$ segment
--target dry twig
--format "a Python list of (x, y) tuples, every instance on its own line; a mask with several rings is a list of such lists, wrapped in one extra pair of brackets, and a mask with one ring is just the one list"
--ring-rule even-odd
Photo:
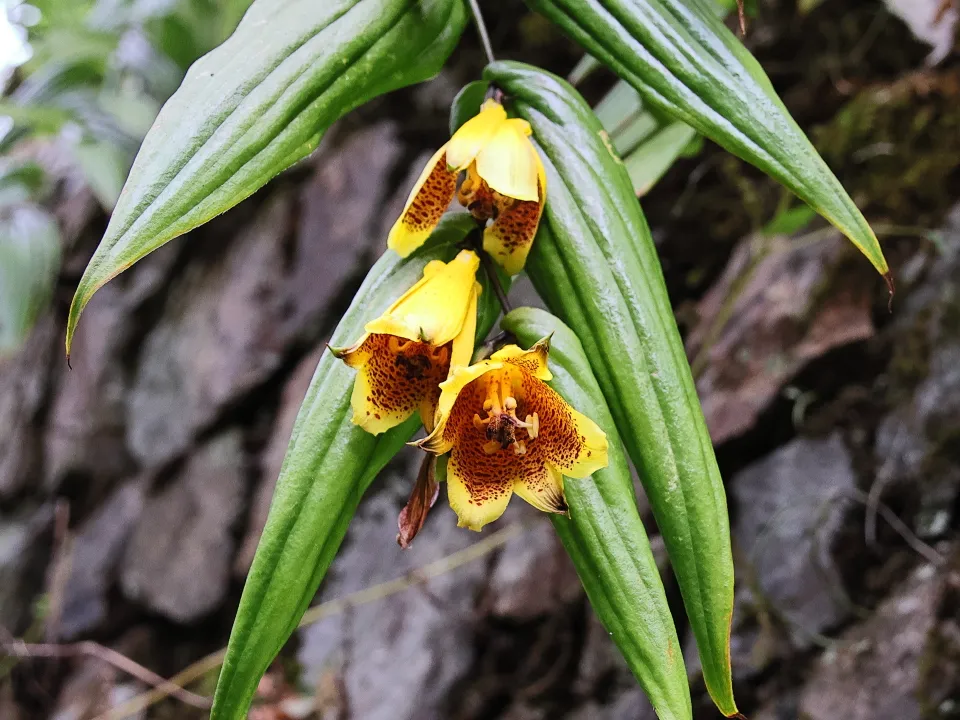
[(93, 657), (118, 669), (168, 695), (175, 697), (182, 702), (197, 708), (206, 709), (210, 707), (209, 699), (186, 690), (162, 677), (120, 653), (93, 641), (84, 641), (71, 644), (30, 643), (14, 640), (3, 643), (0, 647), (5, 654), (21, 659), (49, 658), (62, 659), (83, 656)]
[[(356, 607), (388, 597), (409, 588), (424, 584), (431, 579), (445, 574), (486, 555), (528, 530), (531, 526), (520, 523), (514, 523), (503, 528), (471, 546), (414, 570), (401, 577), (360, 590), (341, 598), (328, 601), (312, 608), (305, 613), (298, 627), (302, 628)], [(188, 692), (182, 688), (221, 666), (227, 650), (221, 649), (199, 660), (168, 680), (158, 678), (163, 684), (149, 683), (156, 686), (148, 692), (141, 694), (99, 716), (94, 720), (123, 720), (137, 714), (170, 696), (182, 699), (178, 694)], [(189, 693), (205, 702), (204, 708), (210, 706), (211, 700)]]

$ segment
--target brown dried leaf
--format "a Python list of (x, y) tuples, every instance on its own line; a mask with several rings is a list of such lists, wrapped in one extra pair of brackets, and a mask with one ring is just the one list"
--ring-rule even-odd
[(404, 549), (408, 548), (423, 526), (429, 511), (436, 501), (439, 491), (439, 485), (436, 479), (436, 458), (430, 455), (425, 455), (415, 485), (407, 504), (401, 511), (398, 518), (398, 528), (397, 543)]

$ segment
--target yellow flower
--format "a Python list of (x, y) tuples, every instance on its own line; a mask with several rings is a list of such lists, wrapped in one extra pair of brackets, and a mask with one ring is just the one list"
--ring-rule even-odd
[[(523, 267), (542, 214), (546, 190), (546, 179), (543, 165), (530, 139), (531, 127), (523, 119), (508, 119), (503, 106), (493, 100), (486, 100), (478, 115), (466, 122), (440, 150), (431, 158), (412, 191), (401, 215), (390, 232), (387, 245), (405, 257), (421, 245), (430, 235), (455, 194), (460, 202), (480, 222), (494, 221), (484, 231), (483, 248), (511, 275), (517, 274)], [(457, 179), (462, 170), (467, 174), (457, 191)]]
[(453, 370), (441, 387), (434, 431), (417, 445), (437, 455), (451, 451), (447, 471), (449, 502), (459, 518), (459, 526), (477, 530), (502, 515), (513, 492), (543, 512), (566, 513), (562, 477), (583, 478), (607, 465), (607, 439), (603, 431), (591, 420), (572, 408), (544, 382), (552, 377), (547, 367), (548, 340), (542, 340), (527, 352), (510, 344), (482, 362)]
[(425, 426), (432, 430), (435, 408), (440, 392), (438, 386), (448, 375), (451, 368), (469, 364), (472, 355), (476, 328), (477, 301), (481, 288), (474, 278), (480, 261), (472, 251), (464, 250), (448, 264), (436, 259), (425, 266), (422, 278), (380, 317), (365, 326), (365, 333), (352, 347), (332, 349), (333, 354), (358, 371), (352, 396), (353, 422), (372, 434), (379, 434), (403, 422), (419, 409)]

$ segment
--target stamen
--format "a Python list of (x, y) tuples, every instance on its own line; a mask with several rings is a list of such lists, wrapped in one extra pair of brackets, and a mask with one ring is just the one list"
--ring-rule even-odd
[[(487, 441), (483, 447), (486, 454), (494, 454), (498, 449), (505, 450), (512, 449), (516, 455), (523, 455), (527, 453), (526, 443), (537, 438), (539, 431), (539, 419), (536, 413), (527, 415), (525, 420), (521, 421), (516, 414), (519, 403), (514, 394), (512, 379), (509, 372), (502, 372), (488, 379), (485, 389), (486, 397), (482, 407), (488, 417), (482, 418), (478, 412), (473, 417), (472, 421), (475, 429), (483, 431)], [(527, 440), (517, 440), (517, 428), (524, 428), (527, 433)]]
[(531, 441), (537, 438), (539, 433), (539, 418), (537, 413), (526, 416), (526, 420), (524, 426), (527, 431), (528, 436)]
[(496, 219), (498, 212), (498, 205), (494, 193), (486, 182), (478, 175), (475, 162), (468, 167), (465, 177), (457, 191), (457, 198), (459, 203), (468, 210), (475, 219), (480, 222), (485, 222), (491, 219)]

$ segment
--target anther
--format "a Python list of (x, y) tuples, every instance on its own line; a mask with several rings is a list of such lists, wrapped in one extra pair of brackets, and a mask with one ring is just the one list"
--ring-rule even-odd
[(527, 415), (525, 420), (528, 436), (530, 440), (536, 439), (539, 433), (539, 418), (537, 412), (531, 415)]

